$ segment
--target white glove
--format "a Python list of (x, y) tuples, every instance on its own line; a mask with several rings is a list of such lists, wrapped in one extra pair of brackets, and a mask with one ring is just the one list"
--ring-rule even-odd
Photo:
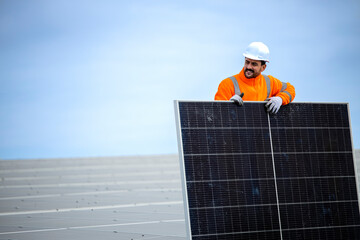
[(230, 101), (232, 101), (239, 106), (242, 106), (243, 105), (243, 101), (242, 98), (244, 95), (244, 93), (242, 93), (239, 95), (236, 94), (230, 98)]
[(277, 113), (280, 108), (282, 104), (282, 98), (280, 97), (272, 97), (268, 99), (265, 100), (269, 101), (264, 105), (268, 108), (267, 109), (268, 112)]

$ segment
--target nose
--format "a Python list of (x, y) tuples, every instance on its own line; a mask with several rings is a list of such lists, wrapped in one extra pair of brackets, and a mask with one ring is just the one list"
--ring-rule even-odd
[(253, 69), (252, 65), (248, 63), (246, 65), (245, 63), (245, 68), (248, 69)]

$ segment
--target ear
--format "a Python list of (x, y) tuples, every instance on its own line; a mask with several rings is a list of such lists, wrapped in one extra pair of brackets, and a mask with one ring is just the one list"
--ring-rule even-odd
[(266, 68), (268, 66), (265, 64), (260, 66), (262, 67), (260, 69), (262, 73)]

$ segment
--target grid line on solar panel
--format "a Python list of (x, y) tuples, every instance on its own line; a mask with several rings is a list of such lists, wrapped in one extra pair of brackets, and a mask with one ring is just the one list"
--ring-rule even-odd
[[(292, 203), (293, 202), (304, 202), (327, 201), (352, 200), (357, 200), (356, 181), (355, 177), (340, 177), (338, 178), (331, 177), (327, 178), (321, 178), (285, 179), (277, 179), (280, 202)], [(291, 196), (289, 193), (288, 189), (291, 189)]]
[[(263, 155), (272, 154), (268, 152), (254, 153), (249, 152), (241, 153), (234, 153), (228, 152), (230, 153), (204, 153), (190, 154), (192, 153), (182, 154), (185, 156), (219, 156), (246, 155)], [(351, 154), (351, 156), (353, 152), (351, 151), (339, 151), (335, 152), (283, 152), (273, 153), (276, 154), (281, 154), (283, 155), (294, 154), (298, 155), (303, 154), (309, 155), (314, 154), (338, 154), (336, 153), (343, 154)]]
[(288, 180), (295, 179), (293, 180), (299, 179), (297, 180), (306, 179), (325, 179), (332, 178), (330, 179), (343, 178), (353, 178), (356, 176), (352, 175), (344, 176), (338, 175), (340, 176), (335, 175), (337, 176), (319, 176), (303, 177), (283, 177), (279, 178), (278, 176), (277, 180)]
[(255, 231), (239, 232), (224, 233), (208, 234), (198, 235), (194, 235), (194, 237), (203, 236), (203, 237), (210, 236), (216, 236), (214, 235), (221, 236), (235, 234), (246, 234), (257, 233), (272, 232), (276, 232), (280, 231), (277, 229), (273, 229), (275, 230), (263, 230)]
[(224, 234), (213, 236), (215, 235), (206, 236), (202, 235), (193, 237), (192, 239), (195, 240), (213, 240), (215, 236), (217, 240), (245, 240), (254, 239), (279, 240), (280, 238), (280, 232), (278, 231), (260, 231), (256, 232), (238, 233), (234, 233)]
[(243, 232), (254, 231), (273, 230), (279, 228), (277, 210), (277, 205), (268, 205), (266, 206), (253, 206), (225, 207), (214, 209), (209, 208), (199, 209), (189, 209), (192, 232), (193, 235), (200, 235), (226, 233)]
[(324, 103), (320, 104), (313, 103), (311, 104), (289, 104), (281, 107), (280, 111), (274, 115), (270, 115), (272, 127), (276, 128), (279, 127), (345, 127), (349, 127), (349, 123), (348, 110), (347, 104), (328, 104)]
[(334, 226), (359, 225), (359, 213), (353, 211), (358, 204), (358, 202), (336, 202), (324, 203), (302, 204), (280, 205), (280, 213), (282, 221), (282, 229), (290, 229), (297, 228), (295, 229), (314, 227)]
[[(328, 227), (308, 228), (285, 230), (283, 232), (283, 239), (285, 240), (289, 239), (290, 240), (316, 239), (320, 240), (321, 239), (335, 240), (344, 239), (360, 239), (359, 225), (353, 226), (334, 226)], [(256, 239), (277, 240), (281, 239), (278, 230), (272, 231), (264, 231), (246, 232), (222, 234), (201, 235), (197, 235), (193, 237), (193, 239), (202, 240), (213, 240), (215, 235), (217, 240), (241, 240)]]
[[(352, 151), (335, 151), (337, 152), (329, 151), (323, 151), (315, 152), (317, 151), (313, 152), (304, 152), (298, 151), (300, 152), (287, 152), (273, 153), (276, 154), (305, 154), (303, 155), (308, 154), (306, 155), (313, 154), (329, 154), (346, 153), (351, 153), (352, 155)], [(253, 153), (256, 154), (258, 153)]]
[[(268, 180), (255, 180), (220, 182), (210, 182), (192, 183), (188, 182), (188, 188), (189, 196), (188, 200), (189, 204), (189, 208), (200, 207), (228, 206), (241, 205), (255, 205), (269, 203), (277, 203), (273, 193), (276, 189), (274, 187), (275, 183), (274, 179)], [(198, 193), (196, 199), (192, 197), (194, 193)], [(212, 197), (216, 195), (216, 198)]]
[(296, 205), (298, 204), (303, 205), (310, 204), (331, 203), (348, 203), (346, 202), (353, 203), (358, 201), (356, 200), (339, 200), (337, 201), (322, 201), (306, 202), (290, 202), (284, 203), (280, 203), (278, 204), (283, 206), (288, 205)]
[(330, 226), (316, 227), (296, 228), (288, 229), (284, 229), (284, 233), (286, 231), (292, 231), (303, 230), (320, 229), (330, 229), (335, 228), (333, 229), (340, 228), (348, 228), (359, 227), (360, 225), (348, 225), (344, 226), (340, 225), (341, 226)]
[(213, 183), (220, 182), (218, 183), (225, 182), (235, 182), (244, 181), (261, 180), (270, 180), (274, 181), (274, 178), (251, 178), (249, 179), (231, 179), (215, 180), (201, 180), (189, 181), (186, 182), (190, 183)]
[[(328, 151), (332, 152), (343, 151), (352, 151), (351, 146), (351, 142), (350, 131), (348, 121), (347, 105), (343, 104), (344, 105), (339, 104), (335, 105), (331, 104), (292, 104), (284, 108), (288, 111), (281, 111), (279, 115), (273, 115), (270, 119), (272, 127), (273, 140), (275, 144), (274, 152), (321, 152)], [(303, 108), (303, 111), (299, 111), (299, 108)]]
[[(278, 178), (292, 177), (294, 178), (301, 177), (334, 176), (355, 176), (353, 157), (352, 152), (329, 152), (319, 153), (321, 152), (307, 153), (297, 152), (295, 153), (275, 153), (274, 155), (276, 159), (276, 167), (275, 167)], [(325, 166), (327, 167), (320, 167)]]
[[(192, 207), (188, 209), (195, 210), (214, 209), (230, 208), (235, 207), (233, 208), (242, 207), (255, 207), (272, 206), (277, 206), (277, 203), (269, 203), (267, 204), (252, 204), (246, 205), (242, 204), (238, 205), (218, 206), (214, 206), (198, 207)], [(341, 202), (345, 202), (347, 201), (343, 201)], [(286, 205), (288, 204), (284, 204), (282, 205)], [(349, 202), (351, 202), (350, 200)], [(295, 202), (294, 204), (296, 204)], [(291, 205), (290, 203), (289, 205)]]
[(350, 239), (348, 240), (360, 239), (360, 230), (358, 224), (353, 226), (337, 226), (323, 227), (313, 228), (284, 230), (283, 233), (284, 239), (294, 240), (313, 239), (325, 239), (329, 240)]
[(294, 128), (290, 129), (282, 129), (272, 128), (272, 139), (274, 147), (274, 153), (289, 152), (332, 152), (345, 151), (352, 152), (352, 147), (351, 142), (350, 131), (348, 128), (345, 132), (344, 129), (300, 129)]
[(232, 130), (236, 129), (245, 130), (264, 129), (268, 130), (270, 128), (262, 127), (185, 127), (181, 129), (187, 130), (191, 129), (196, 130), (209, 130), (207, 129), (216, 130), (225, 130), (229, 129)]
[[(257, 129), (270, 129), (267, 127), (184, 127), (181, 129), (213, 129), (217, 130), (226, 129), (244, 129), (248, 130)], [(348, 130), (350, 128), (348, 127), (272, 127), (272, 129), (344, 129)]]
[[(249, 152), (246, 152), (242, 153), (201, 153), (195, 154), (187, 153), (189, 154), (184, 154), (184, 156), (230, 156), (235, 155), (233, 156), (240, 155), (261, 155), (272, 154), (269, 152), (253, 153)], [(346, 153), (348, 153), (347, 151)]]
[(268, 130), (259, 129), (255, 129), (250, 132), (245, 129), (237, 129), (233, 130), (227, 129), (218, 130), (212, 129), (182, 129), (183, 147), (184, 154), (198, 154), (215, 153), (217, 154), (222, 153), (226, 153), (233, 152), (231, 153), (252, 152), (271, 152), (269, 138), (269, 134)]
[[(191, 127), (205, 127), (209, 128), (218, 126), (219, 127), (263, 127), (267, 128), (268, 126), (266, 119), (263, 117), (267, 115), (266, 114), (265, 108), (256, 103), (247, 103), (245, 107), (240, 108), (236, 106), (230, 102), (223, 102), (219, 104), (219, 102), (211, 102), (207, 103), (191, 102), (193, 103), (185, 102), (179, 102), (180, 122), (182, 128)], [(218, 114), (221, 112), (223, 114)]]
[(271, 129), (332, 129), (330, 130), (335, 129), (344, 129), (348, 130), (350, 128), (348, 127), (271, 127)]

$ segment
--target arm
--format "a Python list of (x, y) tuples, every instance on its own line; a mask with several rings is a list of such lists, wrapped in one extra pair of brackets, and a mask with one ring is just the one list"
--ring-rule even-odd
[(270, 97), (277, 96), (275, 97), (280, 97), (282, 100), (282, 105), (285, 105), (293, 101), (295, 97), (295, 90), (294, 86), (289, 83), (290, 82), (285, 83), (271, 76), (268, 77), (271, 79), (271, 90)]

